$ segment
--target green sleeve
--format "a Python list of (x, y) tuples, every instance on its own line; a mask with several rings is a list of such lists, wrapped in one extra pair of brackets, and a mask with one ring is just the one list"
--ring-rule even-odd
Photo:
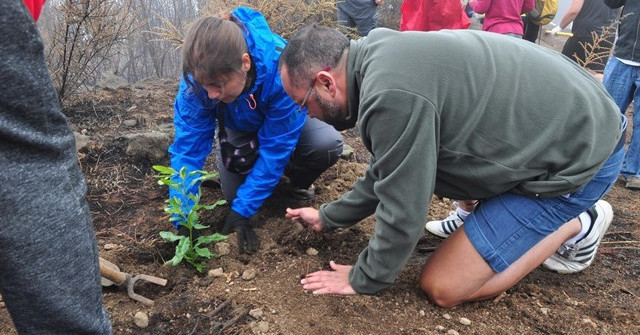
[[(435, 185), (438, 151), (439, 116), (433, 104), (424, 98), (402, 91), (388, 91), (374, 95), (370, 98), (361, 102), (361, 128), (363, 139), (371, 149), (374, 158), (363, 181), (356, 184), (353, 190), (337, 201), (324, 207), (324, 218), (347, 218), (350, 212), (363, 214), (364, 212), (351, 206), (355, 204), (370, 206), (377, 202), (375, 212), (376, 226), (375, 231), (366, 249), (362, 251), (349, 277), (350, 283), (357, 293), (372, 294), (386, 287), (395, 281), (397, 275), (406, 263), (423, 232), (429, 204)], [(357, 214), (350, 218), (355, 219)]]

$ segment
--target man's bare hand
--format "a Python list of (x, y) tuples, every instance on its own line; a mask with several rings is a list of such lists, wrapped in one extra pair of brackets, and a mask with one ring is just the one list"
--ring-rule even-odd
[(350, 271), (353, 266), (341, 265), (337, 264), (333, 261), (330, 261), (330, 266), (332, 270), (324, 270), (311, 273), (301, 280), (301, 284), (303, 285), (303, 289), (312, 291), (315, 294), (327, 294), (350, 295), (357, 294), (352, 287), (349, 282), (348, 276)]
[(304, 225), (317, 232), (320, 232), (324, 230), (324, 226), (320, 219), (318, 210), (309, 207), (295, 209), (287, 208), (285, 217), (291, 219), (292, 221), (300, 223)]

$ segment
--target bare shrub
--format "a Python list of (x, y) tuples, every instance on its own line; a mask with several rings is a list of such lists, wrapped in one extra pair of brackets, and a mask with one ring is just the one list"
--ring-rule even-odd
[(61, 101), (82, 87), (96, 83), (106, 62), (117, 50), (117, 46), (124, 41), (133, 31), (134, 13), (131, 9), (133, 0), (62, 0), (53, 2), (46, 11), (50, 18), (40, 26), (42, 34), (46, 47), (46, 57), (50, 73), (59, 95)]
[[(229, 12), (240, 5), (250, 7), (262, 13), (268, 22), (272, 31), (285, 38), (289, 38), (298, 29), (307, 24), (315, 23), (336, 28), (340, 30), (351, 38), (358, 38), (357, 31), (354, 29), (338, 25), (336, 15), (336, 3), (332, 0), (308, 0), (304, 1), (294, 0), (249, 0), (245, 1), (229, 0), (207, 0), (201, 11), (201, 15), (216, 15)], [(165, 19), (162, 27), (155, 27), (151, 32), (159, 38), (178, 47), (182, 44), (184, 27), (177, 27)]]
[(584, 60), (579, 58), (574, 52), (573, 56), (579, 65), (584, 68), (587, 69), (594, 65), (599, 65), (604, 66), (611, 53), (615, 43), (613, 42), (619, 23), (630, 14), (621, 17), (617, 20), (612, 21), (608, 26), (601, 28), (600, 32), (591, 31), (592, 43), (579, 42), (580, 46), (583, 48), (585, 56)]

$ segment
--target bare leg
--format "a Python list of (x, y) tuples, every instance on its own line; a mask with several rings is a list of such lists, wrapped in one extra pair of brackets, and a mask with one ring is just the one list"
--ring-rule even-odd
[(486, 299), (497, 295), (514, 285), (553, 254), (562, 243), (578, 233), (581, 226), (579, 219), (572, 219), (537, 244), (504, 271), (496, 274), (475, 249), (463, 229), (458, 229), (449, 237), (426, 263), (422, 271), (420, 279), (420, 287), (434, 303), (442, 307), (451, 307), (466, 301)]

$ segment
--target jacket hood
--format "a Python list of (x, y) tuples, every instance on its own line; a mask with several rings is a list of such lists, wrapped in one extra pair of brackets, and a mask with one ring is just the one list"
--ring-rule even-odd
[[(264, 82), (266, 77), (270, 77), (270, 73), (273, 69), (266, 65), (263, 60), (277, 59), (276, 49), (272, 48), (273, 45), (279, 45), (278, 41), (274, 41), (275, 35), (271, 31), (266, 20), (262, 14), (252, 9), (245, 7), (239, 7), (232, 11), (232, 15), (239, 20), (245, 39), (247, 43), (252, 62), (255, 67), (256, 78), (254, 83), (247, 93), (252, 95)], [(282, 41), (282, 49), (284, 46), (284, 41)]]

